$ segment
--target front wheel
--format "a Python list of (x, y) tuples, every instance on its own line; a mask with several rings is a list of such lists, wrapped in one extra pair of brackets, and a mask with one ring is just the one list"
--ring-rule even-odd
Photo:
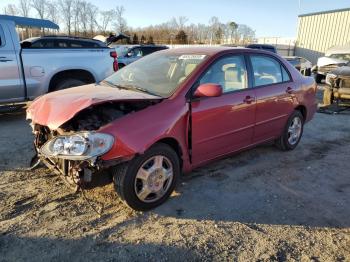
[(153, 146), (142, 155), (136, 157), (128, 163), (117, 166), (112, 169), (115, 188), (116, 192), (126, 203), (128, 205), (135, 210), (144, 211), (157, 207), (167, 200), (173, 191), (180, 174), (180, 168), (178, 155), (176, 153), (172, 148), (165, 144), (160, 143)]
[(303, 131), (304, 119), (303, 115), (300, 111), (296, 110), (292, 114), (289, 118), (282, 134), (280, 138), (276, 140), (276, 144), (278, 148), (284, 151), (293, 150), (298, 144), (302, 136)]

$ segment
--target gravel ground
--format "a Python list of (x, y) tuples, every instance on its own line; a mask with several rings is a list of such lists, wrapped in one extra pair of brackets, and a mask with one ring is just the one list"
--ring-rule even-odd
[[(80, 194), (76, 194), (57, 177), (43, 167), (31, 172), (26, 169), (33, 153), (31, 132), (23, 113), (0, 116), (0, 261), (88, 261), (92, 260), (113, 261), (137, 261), (158, 260), (162, 261), (201, 260), (260, 261), (350, 261), (350, 163), (349, 159), (350, 145), (350, 112), (337, 115), (316, 114), (315, 118), (305, 126), (304, 135), (297, 149), (291, 152), (281, 152), (272, 145), (265, 145), (222, 160), (199, 169), (184, 177), (169, 201), (153, 211), (144, 213), (135, 212), (123, 205), (117, 197), (111, 185), (85, 192), (88, 201)], [(98, 216), (89, 205), (102, 210), (102, 215)]]

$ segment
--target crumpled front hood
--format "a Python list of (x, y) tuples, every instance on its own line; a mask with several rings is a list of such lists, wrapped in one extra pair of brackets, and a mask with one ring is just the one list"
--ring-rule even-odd
[(343, 60), (329, 57), (320, 57), (317, 62), (317, 66), (319, 67), (328, 65), (337, 64), (344, 64), (348, 62), (348, 61)]
[(133, 100), (137, 100), (160, 99), (160, 97), (140, 92), (115, 88), (103, 85), (93, 84), (82, 86), (67, 89), (47, 94), (34, 100), (27, 110), (27, 119), (31, 119), (34, 123), (47, 126), (53, 131), (72, 118), (79, 112), (87, 107), (109, 101)]

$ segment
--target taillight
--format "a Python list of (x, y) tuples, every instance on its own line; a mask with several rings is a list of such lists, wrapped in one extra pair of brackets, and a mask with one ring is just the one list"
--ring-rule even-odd
[(114, 71), (118, 71), (119, 68), (117, 59), (118, 55), (117, 57), (117, 52), (115, 51), (111, 51), (110, 54), (110, 56), (114, 59), (113, 64), (113, 69)]

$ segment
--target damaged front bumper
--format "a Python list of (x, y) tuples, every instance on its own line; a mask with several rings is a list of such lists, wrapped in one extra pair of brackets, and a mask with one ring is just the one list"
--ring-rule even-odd
[[(99, 173), (128, 160), (124, 158), (117, 158), (119, 159), (105, 161), (101, 159), (102, 155), (109, 151), (115, 141), (111, 136), (94, 132), (88, 132), (64, 133), (57, 131), (52, 131), (46, 127), (38, 125), (33, 125), (33, 132), (35, 136), (34, 144), (36, 151), (35, 160), (31, 161), (34, 166), (39, 161), (47, 166), (51, 170), (57, 174), (63, 176), (68, 183), (73, 186), (76, 186), (77, 189), (87, 187), (92, 181), (93, 175)], [(95, 139), (98, 138), (105, 138), (105, 140), (101, 139)]]

